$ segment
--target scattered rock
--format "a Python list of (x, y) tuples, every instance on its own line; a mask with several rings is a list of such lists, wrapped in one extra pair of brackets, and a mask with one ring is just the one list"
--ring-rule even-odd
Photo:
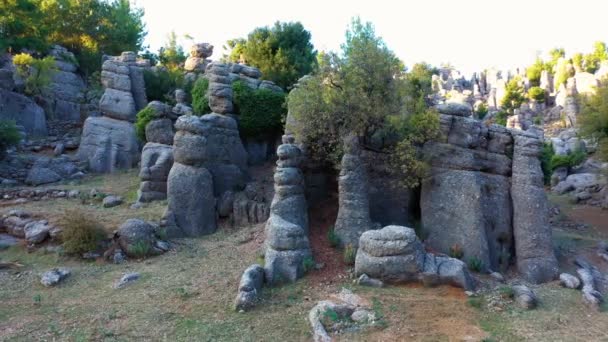
[(257, 304), (264, 280), (264, 269), (261, 265), (254, 264), (247, 268), (242, 275), (238, 290), (237, 296), (235, 300), (235, 308), (237, 311), (241, 310), (245, 311), (250, 309)]
[(115, 234), (117, 238), (118, 244), (123, 251), (130, 257), (143, 257), (151, 255), (157, 255), (163, 253), (163, 250), (157, 248), (157, 239), (155, 233), (157, 227), (148, 222), (138, 219), (128, 219), (121, 225)]
[(365, 274), (363, 274), (358, 278), (357, 283), (358, 285), (363, 286), (375, 287), (379, 288), (384, 287), (384, 282), (378, 279), (371, 278)]
[(53, 286), (63, 280), (71, 274), (71, 270), (67, 268), (55, 268), (51, 270), (44, 273), (41, 278), (41, 282), (44, 286), (48, 287)]
[(532, 309), (536, 307), (538, 301), (535, 293), (531, 289), (524, 285), (516, 285), (512, 287), (514, 292), (515, 302), (521, 307), (525, 309)]
[(559, 277), (560, 280), (560, 284), (564, 287), (572, 289), (578, 289), (581, 283), (579, 279), (577, 277), (567, 273), (561, 273)]
[(111, 196), (106, 196), (103, 200), (103, 207), (106, 208), (111, 208), (119, 205), (123, 203), (123, 199), (121, 196), (109, 195)]
[(21, 240), (18, 239), (10, 235), (0, 233), (0, 251), (19, 244)]
[(120, 249), (116, 249), (112, 257), (112, 262), (115, 264), (121, 264), (126, 261), (126, 256), (122, 250)]
[(114, 284), (113, 288), (115, 289), (119, 289), (124, 287), (139, 279), (141, 275), (137, 272), (130, 272), (132, 273), (127, 273), (122, 276), (119, 281)]
[(32, 221), (25, 225), (24, 229), (26, 241), (30, 244), (37, 244), (41, 243), (49, 237), (49, 232), (51, 228), (46, 221)]
[(504, 283), (505, 281), (504, 277), (501, 273), (497, 272), (494, 272), (490, 273), (490, 275), (493, 279), (499, 282)]

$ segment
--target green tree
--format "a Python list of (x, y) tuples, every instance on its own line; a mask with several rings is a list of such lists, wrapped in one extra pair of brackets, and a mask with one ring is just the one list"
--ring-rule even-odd
[(244, 62), (260, 69), (265, 78), (270, 80), (284, 88), (289, 88), (302, 76), (310, 73), (314, 69), (316, 58), (316, 53), (310, 41), (311, 37), (310, 32), (306, 30), (301, 23), (297, 22), (282, 23), (277, 21), (274, 26), (257, 28), (248, 35), (247, 39), (239, 39), (229, 40), (226, 45), (233, 49), (228, 59), (234, 62)]
[(573, 54), (571, 59), (572, 61), (572, 63), (576, 71), (579, 72), (583, 70), (583, 61), (584, 57), (582, 53), (576, 53), (574, 54)]
[(594, 49), (591, 53), (584, 56), (584, 63), (585, 71), (593, 73), (599, 69), (601, 62), (608, 59), (608, 54), (607, 50), (606, 43), (600, 41), (594, 42)]
[(529, 80), (531, 85), (534, 86), (538, 86), (540, 85), (540, 81), (541, 75), (543, 70), (545, 70), (545, 64), (542, 60), (541, 58), (537, 58), (535, 62), (535, 63), (528, 67), (526, 71), (526, 75)]
[(545, 90), (537, 86), (533, 86), (535, 87), (531, 87), (528, 91), (527, 96), (529, 99), (533, 99), (536, 101), (540, 103), (544, 103), (545, 101)]
[(554, 75), (555, 71), (554, 69), (556, 65), (558, 60), (565, 57), (565, 49), (563, 48), (554, 48), (549, 51), (550, 60), (545, 63), (545, 69), (550, 73)]
[(580, 97), (581, 108), (577, 123), (579, 127), (579, 133), (586, 138), (598, 141), (598, 155), (603, 161), (608, 161), (608, 81), (603, 79), (593, 95)]
[(399, 173), (403, 175), (404, 185), (414, 186), (427, 169), (418, 155), (418, 148), (425, 140), (435, 138), (439, 128), (439, 119), (437, 114), (426, 109), (412, 113), (406, 105), (406, 98), (415, 99), (419, 103), (420, 95), (430, 89), (430, 67), (421, 65), (413, 69), (411, 75), (406, 75), (403, 65), (381, 38), (377, 36), (371, 23), (364, 23), (358, 18), (352, 21), (340, 54), (330, 52), (319, 54), (319, 67), (315, 73), (301, 82), (289, 95), (288, 106), (297, 124), (294, 128), (297, 136), (309, 146), (312, 158), (321, 161), (338, 165), (342, 151), (342, 137), (352, 133), (365, 139), (382, 130), (391, 130), (398, 134), (400, 142), (391, 148)]
[(41, 51), (48, 49), (46, 37), (47, 36), (46, 27), (40, 25), (43, 15), (37, 0), (3, 0), (0, 4), (0, 52), (5, 51), (20, 51), (25, 48)]
[(524, 93), (525, 95), (524, 89), (520, 82), (521, 81), (519, 77), (515, 77), (508, 82), (505, 87), (505, 94), (501, 101), (502, 108), (510, 113), (513, 113), (513, 110), (519, 108), (525, 99)]
[(160, 63), (170, 69), (175, 69), (179, 68), (182, 63), (186, 60), (186, 55), (182, 46), (179, 45), (177, 41), (177, 36), (173, 30), (168, 36), (165, 46), (161, 47), (158, 54), (159, 60)]
[(41, 95), (45, 89), (51, 82), (51, 78), (54, 72), (57, 70), (54, 58), (50, 56), (40, 59), (35, 58), (30, 55), (25, 53), (14, 55), (13, 62), (17, 68), (17, 72), (25, 81), (25, 92), (30, 95)]

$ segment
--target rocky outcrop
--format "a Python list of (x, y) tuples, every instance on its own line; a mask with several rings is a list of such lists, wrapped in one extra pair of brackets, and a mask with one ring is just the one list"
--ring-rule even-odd
[(543, 186), (543, 173), (541, 169), (539, 157), (542, 149), (542, 140), (534, 134), (521, 131), (513, 131), (514, 145), (513, 168), (511, 191), (513, 202), (513, 231), (518, 271), (530, 282), (539, 283), (553, 280), (558, 275), (558, 265), (553, 249), (551, 228), (548, 221), (547, 201)]
[(84, 80), (76, 73), (78, 67), (74, 64), (76, 61), (75, 55), (63, 47), (56, 45), (52, 47), (49, 54), (54, 58), (57, 69), (53, 74), (51, 78), (51, 82), (44, 92), (44, 97), (46, 101), (45, 109), (49, 115), (49, 119), (63, 121), (80, 122), (82, 114), (82, 105), (86, 88)]
[(229, 72), (229, 65), (217, 62), (211, 62), (206, 69), (206, 76), (209, 80), (208, 97), (209, 95), (209, 107), (214, 113), (227, 114), (234, 113), (233, 98), (233, 91), (231, 85), (232, 82), (228, 76)]
[(143, 75), (143, 70), (150, 65), (147, 61), (138, 61), (134, 52), (123, 52), (122, 56), (108, 58), (102, 65), (101, 81), (106, 90), (100, 100), (99, 107), (103, 115), (102, 117), (90, 117), (84, 122), (83, 134), (78, 154), (80, 160), (87, 162), (90, 170), (94, 172), (103, 173), (113, 172), (118, 169), (130, 168), (136, 165), (140, 158), (139, 151), (139, 145), (132, 122), (136, 120), (136, 113), (147, 105)]
[(191, 46), (189, 55), (185, 62), (184, 69), (189, 72), (204, 73), (208, 64), (210, 63), (209, 57), (213, 54), (213, 45), (206, 43), (198, 43)]
[(175, 125), (177, 132), (174, 138), (173, 153), (174, 163), (169, 173), (167, 185), (168, 208), (164, 220), (172, 236), (198, 236), (213, 233), (216, 228), (216, 197), (220, 197), (227, 191), (238, 191), (244, 187), (246, 176), (246, 155), (238, 134), (237, 124), (234, 119), (223, 115), (213, 113), (199, 117), (187, 115), (179, 117)]
[(29, 98), (21, 94), (1, 89), (0, 90), (0, 120), (14, 120), (17, 125), (23, 126), (27, 135), (30, 136), (45, 136), (48, 134), (46, 117), (43, 108), (38, 105)]
[(303, 276), (305, 260), (312, 257), (309, 241), (307, 236), (308, 228), (308, 217), (306, 200), (304, 196), (304, 187), (303, 174), (299, 168), (301, 161), (301, 151), (293, 142), (293, 138), (289, 136), (284, 136), (283, 143), (276, 151), (279, 158), (275, 172), (275, 194), (271, 205), (270, 214), (265, 230), (266, 234), (265, 271), (266, 281), (270, 284), (286, 282), (293, 282)]
[(466, 265), (461, 261), (457, 259), (426, 253), (423, 245), (417, 237), (413, 229), (400, 226), (387, 226), (382, 229), (367, 231), (361, 235), (355, 263), (355, 272), (357, 276), (365, 274), (370, 277), (379, 279), (383, 281), (395, 283), (420, 281), (427, 285), (449, 284), (469, 290), (474, 289), (474, 281), (468, 272)]
[(357, 137), (352, 135), (345, 138), (344, 145), (344, 150), (345, 154), (342, 158), (340, 175), (339, 176), (339, 209), (335, 225), (335, 232), (340, 239), (341, 246), (351, 245), (357, 248), (359, 239), (362, 233), (372, 228), (372, 223), (370, 219), (367, 176), (365, 166), (360, 157), (360, 150)]
[(150, 142), (144, 146), (142, 152), (141, 167), (139, 175), (141, 182), (137, 199), (138, 202), (148, 202), (166, 199), (167, 195), (167, 181), (169, 173), (173, 164), (173, 146)]

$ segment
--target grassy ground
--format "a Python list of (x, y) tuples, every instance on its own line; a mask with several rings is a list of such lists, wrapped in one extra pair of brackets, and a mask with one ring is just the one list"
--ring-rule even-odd
[[(496, 312), (483, 305), (479, 309), (470, 305), (462, 290), (449, 287), (425, 288), (418, 286), (396, 286), (380, 289), (365, 288), (353, 285), (347, 271), (333, 278), (312, 274), (294, 284), (264, 291), (262, 304), (249, 313), (234, 312), (232, 306), (241, 273), (247, 266), (259, 260), (259, 251), (263, 242), (263, 224), (250, 227), (235, 228), (224, 227), (214, 234), (200, 239), (182, 239), (175, 241), (175, 249), (164, 255), (144, 260), (133, 260), (121, 265), (84, 261), (38, 250), (30, 253), (20, 246), (0, 252), (1, 261), (17, 261), (25, 266), (17, 270), (0, 270), (0, 340), (5, 341), (241, 341), (306, 341), (312, 339), (307, 319), (309, 310), (320, 300), (327, 299), (345, 286), (373, 303), (373, 308), (385, 323), (367, 331), (339, 336), (339, 340), (350, 341), (537, 341), (608, 341), (608, 312), (592, 312), (582, 303), (580, 291), (564, 289), (553, 283), (534, 288), (541, 300), (540, 306), (534, 311), (524, 311), (509, 304), (504, 310)], [(138, 210), (130, 209), (128, 203), (113, 209), (103, 209), (100, 204), (84, 205), (78, 200), (55, 200), (29, 203), (21, 206), (45, 217), (58, 218), (68, 208), (78, 207), (97, 217), (111, 230), (127, 218), (158, 219), (164, 210), (164, 203), (157, 203)], [(130, 172), (91, 179), (76, 187), (87, 191), (94, 187), (104, 192), (128, 196), (138, 187), (137, 174)], [(555, 238), (563, 244), (572, 244), (572, 249), (587, 248), (596, 237), (596, 230), (582, 232), (559, 231)], [(72, 269), (72, 275), (55, 288), (46, 288), (39, 283), (39, 274), (54, 266), (66, 266)], [(116, 290), (111, 286), (123, 273), (140, 271), (141, 279), (122, 289)]]

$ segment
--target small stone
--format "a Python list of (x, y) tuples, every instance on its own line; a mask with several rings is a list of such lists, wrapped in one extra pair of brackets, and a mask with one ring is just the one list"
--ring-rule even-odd
[(362, 309), (358, 309), (353, 312), (353, 313), (350, 318), (355, 322), (360, 323), (365, 323), (373, 321), (375, 317), (374, 313), (368, 310)]
[(140, 278), (140, 274), (136, 272), (131, 272), (133, 273), (128, 273), (124, 274), (118, 282), (114, 284), (114, 289), (119, 289), (139, 279)]
[(65, 191), (61, 191), (57, 193), (56, 197), (58, 198), (62, 198), (66, 197), (66, 193)]
[(75, 189), (74, 190), (70, 190), (67, 195), (68, 198), (78, 198), (80, 194), (80, 191)]
[(58, 143), (55, 147), (53, 153), (56, 156), (58, 156), (64, 153), (65, 149), (65, 145), (62, 143)]
[(118, 196), (110, 195), (112, 196), (108, 196), (103, 199), (103, 207), (105, 208), (109, 208), (117, 206), (123, 203), (123, 201), (122, 197)]
[(88, 252), (83, 254), (82, 253), (82, 258), (86, 260), (95, 260), (101, 257), (102, 256), (98, 253), (92, 252)]
[(363, 286), (375, 287), (379, 288), (384, 287), (384, 282), (378, 279), (371, 278), (365, 274), (362, 274), (358, 279), (357, 281), (358, 285)]
[(564, 287), (572, 289), (576, 289), (580, 287), (580, 282), (579, 278), (573, 275), (566, 273), (561, 273), (559, 277), (560, 281), (560, 284)]
[(21, 240), (18, 239), (10, 235), (6, 234), (0, 234), (0, 250), (3, 250), (13, 246), (18, 245)]
[(528, 309), (532, 309), (536, 307), (537, 303), (537, 298), (535, 293), (525, 285), (516, 285), (512, 287), (513, 291), (514, 289), (515, 299), (517, 303), (521, 308)]
[(58, 283), (64, 279), (71, 274), (70, 270), (66, 268), (55, 268), (51, 270), (44, 273), (41, 278), (41, 282), (44, 286), (48, 287), (56, 285)]
[(114, 264), (121, 264), (126, 261), (126, 257), (124, 253), (121, 249), (117, 249), (114, 253), (112, 260)]
[(168, 242), (160, 240), (157, 240), (155, 244), (155, 247), (159, 249), (164, 252), (168, 251), (170, 249), (170, 245)]
[(49, 236), (49, 232), (50, 228), (46, 221), (32, 221), (25, 225), (24, 229), (26, 241), (30, 244), (38, 244), (44, 241)]
[(490, 273), (490, 275), (493, 279), (499, 282), (504, 283), (505, 281), (504, 277), (501, 273), (497, 272), (494, 272)]

